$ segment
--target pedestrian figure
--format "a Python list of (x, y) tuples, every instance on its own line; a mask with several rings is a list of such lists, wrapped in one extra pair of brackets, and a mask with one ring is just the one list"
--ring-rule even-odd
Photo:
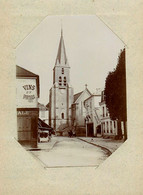
[(49, 141), (51, 141), (51, 131), (49, 131)]
[(71, 130), (68, 132), (69, 137), (71, 138), (73, 134)]

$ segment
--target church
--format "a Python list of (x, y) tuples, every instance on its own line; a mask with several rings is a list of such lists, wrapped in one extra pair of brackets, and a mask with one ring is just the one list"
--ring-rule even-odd
[(70, 67), (67, 58), (64, 42), (62, 29), (61, 31), (61, 35), (59, 44), (58, 51), (55, 63), (53, 70), (53, 85), (50, 90), (49, 93), (49, 125), (53, 127), (56, 131), (60, 126), (64, 125), (69, 126), (73, 125), (72, 124), (72, 109), (71, 111), (73, 100), (73, 89), (70, 83)]

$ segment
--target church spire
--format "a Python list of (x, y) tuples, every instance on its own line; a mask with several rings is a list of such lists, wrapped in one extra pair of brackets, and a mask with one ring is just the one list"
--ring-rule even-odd
[(61, 27), (61, 36), (59, 45), (58, 50), (56, 61), (55, 65), (64, 65), (62, 66), (67, 65), (67, 58), (65, 48), (63, 36), (63, 30)]

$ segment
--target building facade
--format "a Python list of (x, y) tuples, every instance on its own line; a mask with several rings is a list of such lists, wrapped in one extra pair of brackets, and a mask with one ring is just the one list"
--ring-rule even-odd
[(72, 105), (72, 123), (76, 132), (76, 135), (81, 136), (86, 136), (86, 127), (85, 120), (86, 114), (86, 110), (84, 106), (84, 103), (85, 99), (86, 99), (91, 96), (91, 92), (87, 89), (87, 87), (86, 85), (85, 90), (81, 91), (81, 92), (74, 95), (74, 101)]
[(95, 94), (97, 95), (92, 95), (84, 101), (84, 105), (86, 110), (86, 136), (92, 137), (93, 136), (97, 136), (97, 133), (101, 135), (101, 112), (99, 103), (101, 100), (101, 94)]
[(53, 69), (53, 85), (51, 89), (50, 88), (49, 99), (49, 125), (55, 129), (53, 130), (58, 130), (59, 127), (63, 125), (71, 126), (72, 117), (71, 114), (71, 106), (73, 102), (73, 89), (71, 85), (70, 84), (70, 67), (68, 63), (64, 42), (63, 35), (62, 31), (61, 30), (61, 36), (56, 60), (55, 65)]
[(101, 128), (102, 136), (105, 137), (114, 137), (117, 135), (118, 125), (117, 127), (117, 122), (116, 120), (114, 121), (110, 119), (110, 116), (108, 110), (106, 106), (105, 99), (104, 91), (102, 91), (101, 98), (100, 107), (101, 105)]
[(49, 110), (48, 109), (44, 104), (38, 103), (39, 111), (39, 118), (45, 122), (47, 124), (49, 124)]
[(16, 96), (17, 116), (17, 135), (18, 141), (22, 144), (26, 143), (27, 144), (32, 147), (36, 147), (37, 145), (37, 140), (38, 124), (39, 110), (38, 106), (39, 88), (39, 76), (19, 66), (16, 66)]

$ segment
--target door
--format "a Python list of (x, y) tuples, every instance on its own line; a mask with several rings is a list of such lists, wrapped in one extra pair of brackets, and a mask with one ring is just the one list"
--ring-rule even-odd
[(93, 123), (89, 123), (91, 124), (87, 124), (87, 136), (89, 137), (93, 137), (94, 136), (93, 127)]

